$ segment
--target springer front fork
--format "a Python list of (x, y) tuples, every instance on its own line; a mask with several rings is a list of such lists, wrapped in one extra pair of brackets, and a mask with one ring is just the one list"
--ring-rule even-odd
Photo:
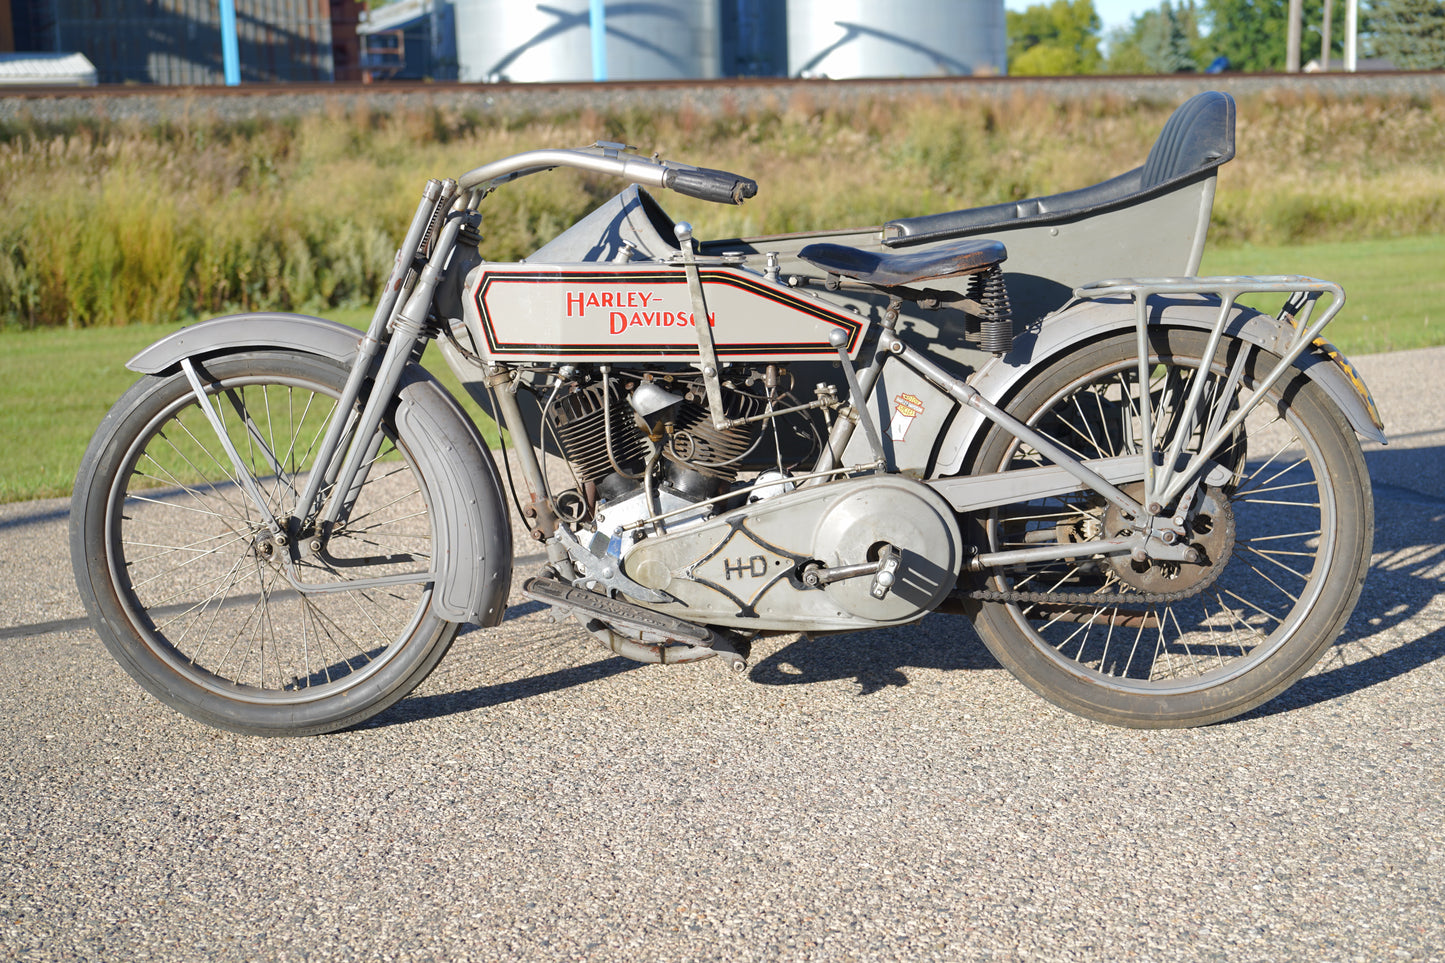
[[(459, 193), (456, 181), (429, 179), (367, 329), (361, 338), (352, 367), (318, 449), (313, 468), (287, 517), (277, 516), (237, 451), (192, 359), (180, 362), (198, 403), (222, 445), (239, 482), (276, 546), (292, 546), (282, 557), (320, 553), (331, 530), (345, 520), (384, 441), (380, 428), (386, 409), (394, 399), (406, 367), (420, 343), (428, 336), (426, 323), (438, 283), (465, 219), (461, 212), (449, 217)], [(434, 571), (373, 579), (378, 585), (426, 581), (436, 576)], [(293, 562), (287, 562), (287, 577), (298, 590), (325, 591), (325, 586), (301, 583)], [(257, 434), (243, 408), (237, 411), (248, 433)], [(279, 475), (281, 467), (262, 441), (260, 445)], [(353, 590), (361, 583), (352, 580), (343, 587)]]

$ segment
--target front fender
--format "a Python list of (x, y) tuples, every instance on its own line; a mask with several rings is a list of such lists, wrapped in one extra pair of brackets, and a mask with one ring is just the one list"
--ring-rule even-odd
[[(1121, 332), (1135, 331), (1135, 303), (1126, 299), (1080, 300), (1016, 335), (1012, 349), (1005, 357), (992, 360), (977, 372), (969, 383), (994, 404), (1003, 405), (1028, 378), (1061, 355), (1082, 345)], [(1295, 365), (1321, 387), (1362, 437), (1384, 444), (1386, 440), (1379, 414), (1361, 376), (1336, 349), (1319, 341), (1297, 360)], [(939, 445), (934, 476), (941, 477), (959, 473), (967, 456), (991, 424), (980, 412), (962, 407)], [(1201, 296), (1157, 297), (1151, 298), (1149, 324), (1212, 331), (1219, 318), (1219, 302)], [(1230, 335), (1277, 354), (1283, 354), (1295, 332), (1292, 325), (1244, 306), (1235, 306), (1225, 330)]]
[(305, 315), (263, 312), (218, 317), (188, 326), (148, 346), (128, 361), (126, 367), (142, 374), (158, 374), (180, 363), (184, 358), (229, 351), (269, 347), (292, 348), (348, 364), (355, 356), (362, 334), (355, 329), (329, 320)]
[[(473, 422), (446, 388), (415, 362), (403, 373), (394, 419), (400, 438), (425, 484), (429, 507), (436, 518), (437, 534), (433, 552), (440, 574), (433, 590), (432, 604), (439, 615), (448, 621), (497, 625), (504, 615), (512, 572), (512, 538), (499, 472)], [(189, 326), (147, 347), (126, 364), (133, 371), (154, 375), (168, 371), (184, 359), (257, 349), (288, 349), (351, 365), (362, 335), (356, 329), (317, 317), (274, 313), (254, 313), (217, 318)]]

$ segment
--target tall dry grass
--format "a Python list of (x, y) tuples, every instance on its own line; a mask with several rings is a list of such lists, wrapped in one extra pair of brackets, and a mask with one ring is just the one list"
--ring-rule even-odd
[[(870, 101), (847, 110), (820, 107), (800, 96), (755, 111), (575, 112), (517, 123), (438, 109), (393, 115), (360, 110), (234, 124), (187, 114), (157, 127), (97, 120), (58, 129), (22, 124), (0, 131), (0, 319), (9, 324), (86, 326), (174, 320), (238, 309), (320, 310), (372, 300), (426, 177), (454, 175), (485, 160), (536, 147), (620, 140), (666, 156), (749, 173), (763, 185), (759, 198), (741, 208), (718, 207), (668, 194), (663, 200), (673, 215), (693, 221), (700, 236), (718, 237), (872, 225), (898, 217), (1011, 200), (1083, 186), (1140, 164), (1171, 108), (1116, 100), (1060, 103), (1032, 96), (993, 101), (948, 97)], [(1445, 229), (1445, 101), (1261, 96), (1240, 102), (1237, 157), (1221, 174), (1212, 244), (1275, 243), (1434, 233)], [(511, 184), (487, 200), (487, 256), (501, 261), (523, 257), (618, 188), (614, 183), (550, 173)]]

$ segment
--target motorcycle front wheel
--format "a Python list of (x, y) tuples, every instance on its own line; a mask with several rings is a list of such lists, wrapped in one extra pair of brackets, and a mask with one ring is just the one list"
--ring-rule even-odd
[[(145, 377), (126, 392), (104, 419), (81, 464), (71, 504), (71, 551), (77, 583), (95, 629), (119, 664), (155, 697), (192, 718), (223, 729), (261, 735), (310, 735), (354, 726), (403, 698), (433, 670), (459, 629), (432, 612), (428, 572), (434, 533), (429, 492), (408, 451), (408, 440), (388, 416), (365, 484), (340, 522), (329, 532), (292, 530), (289, 538), (275, 538), (183, 373)], [(284, 523), (291, 518), (348, 372), (327, 359), (282, 350), (230, 354), (196, 364), (208, 401), (271, 513)]]
[[(1353, 431), (1322, 390), (1296, 368), (1270, 389), (1214, 459), (1214, 485), (1202, 482), (1168, 510), (1186, 519), (1196, 564), (1113, 555), (1000, 566), (982, 573), (971, 590), (977, 630), (995, 657), (1030, 688), (1061, 708), (1114, 725), (1150, 728), (1202, 725), (1230, 718), (1277, 696), (1306, 672), (1339, 634), (1355, 606), (1369, 562), (1373, 533), (1373, 507), (1368, 474)], [(1007, 405), (1010, 412), (1081, 458), (1130, 455), (1142, 446), (1140, 366), (1132, 332), (1072, 352), (1036, 375)], [(1213, 365), (1204, 364), (1204, 333), (1156, 328), (1146, 369), (1157, 451), (1166, 451), (1175, 432), (1186, 432), (1185, 452), (1197, 451), (1202, 430), (1252, 401), (1256, 386), (1279, 359), (1267, 352), (1227, 338)], [(1089, 490), (997, 508), (974, 520), (974, 538), (982, 553), (1127, 535), (1130, 520)], [(1048, 463), (1031, 447), (995, 425), (972, 464), (977, 473), (1033, 468)], [(1206, 378), (1199, 412), (1182, 411), (1196, 378)], [(1142, 485), (1125, 486), (1127, 495), (1142, 497)], [(1242, 377), (1228, 377), (1237, 359)]]

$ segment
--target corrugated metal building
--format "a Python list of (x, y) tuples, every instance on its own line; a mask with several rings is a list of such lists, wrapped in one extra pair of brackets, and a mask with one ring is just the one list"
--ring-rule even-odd
[[(174, 85), (220, 84), (224, 82), (219, 5), (215, 0), (9, 0), (16, 50), (83, 52), (96, 66), (101, 83), (150, 83)], [(358, 0), (235, 0), (242, 82), (359, 80), (359, 47), (356, 32), (361, 6)]]

